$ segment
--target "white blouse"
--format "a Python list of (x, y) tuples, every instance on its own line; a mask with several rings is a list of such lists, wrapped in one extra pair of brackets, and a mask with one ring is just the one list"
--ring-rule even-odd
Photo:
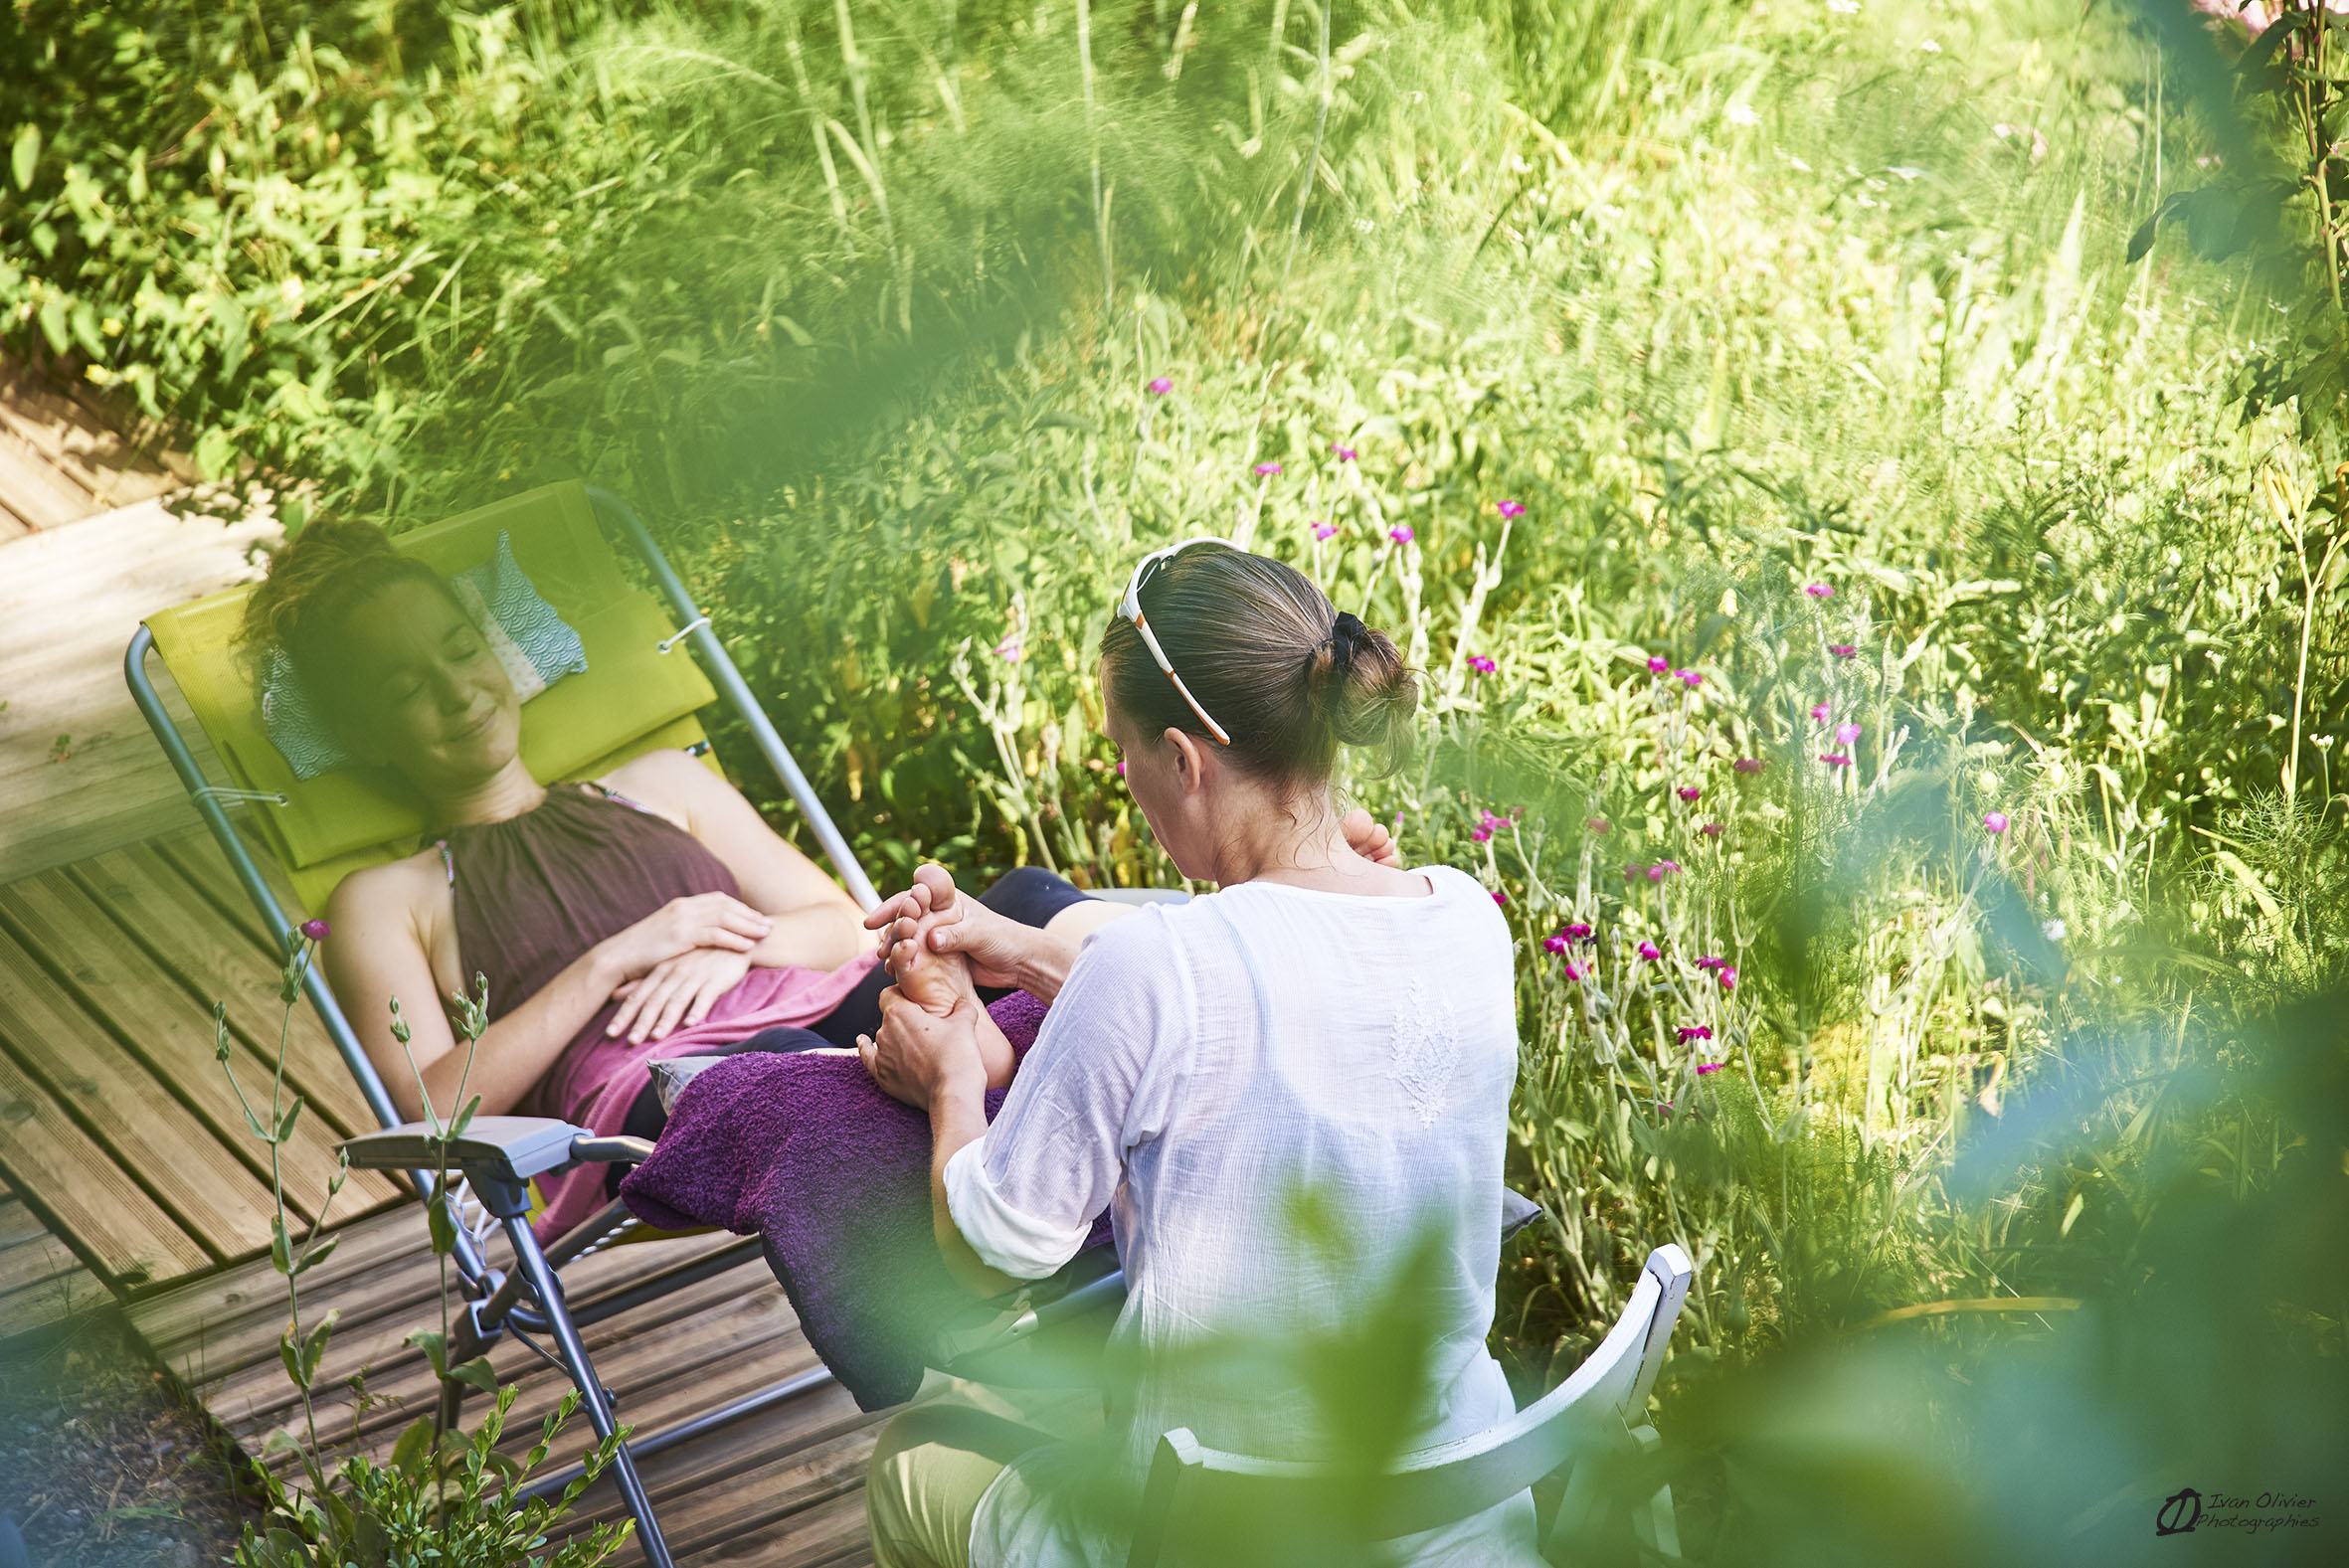
[[(1111, 1206), (1129, 1295), (1111, 1338), (1110, 1432), (1137, 1489), (1162, 1432), (1186, 1425), (1210, 1447), (1268, 1458), (1314, 1459), (1327, 1442), (1324, 1418), (1298, 1381), (1293, 1351), (1357, 1326), (1367, 1305), (1406, 1285), (1433, 1325), (1429, 1389), (1417, 1423), (1429, 1445), (1482, 1431), (1515, 1411), (1506, 1380), (1485, 1345), (1494, 1311), (1504, 1148), (1517, 1054), (1512, 940), (1490, 894), (1464, 871), (1423, 867), (1432, 896), (1376, 898), (1250, 881), (1180, 905), (1151, 905), (1090, 935), (990, 1132), (951, 1157), (944, 1176), (952, 1218), (983, 1261), (1012, 1276), (1042, 1278), (1073, 1257), (1097, 1213)], [(973, 1528), (973, 1568), (1123, 1563), (1125, 1544), (1089, 1537), (1058, 1509), (1048, 1477), (1083, 1457), (1050, 1447), (1020, 1458), (987, 1492)], [(1536, 1562), (1530, 1495), (1402, 1545), (1397, 1564)], [(1214, 1354), (1168, 1357), (1215, 1335)]]

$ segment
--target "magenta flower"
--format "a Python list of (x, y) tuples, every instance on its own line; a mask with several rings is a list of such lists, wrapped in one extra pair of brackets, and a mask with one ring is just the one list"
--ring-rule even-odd
[(2000, 834), (2007, 830), (2011, 821), (2005, 812), (1992, 811), (1985, 814), (1982, 819), (1983, 827), (1992, 834)]
[(1662, 958), (1661, 950), (1652, 942), (1644, 941), (1638, 945), (1637, 954), (1640, 959), (1647, 961), (1656, 961)]
[(1593, 937), (1593, 929), (1589, 924), (1576, 922), (1567, 924), (1561, 928), (1560, 935), (1571, 941), (1587, 941)]
[(1127, 763), (1122, 759), (1116, 763), (1115, 771), (1118, 777), (1122, 779), (1126, 777), (1127, 773)]
[(1414, 531), (1407, 525), (1398, 525), (1388, 529), (1388, 537), (1397, 544), (1411, 544), (1415, 537)]
[(1349, 462), (1356, 460), (1358, 452), (1354, 448), (1333, 442), (1331, 449), (1339, 462)]
[(1684, 801), (1694, 802), (1700, 799), (1702, 794), (1702, 789), (1696, 785), (1681, 786), (1677, 791), (1678, 797)]
[(1499, 515), (1505, 519), (1514, 519), (1525, 514), (1526, 508), (1522, 503), (1514, 499), (1500, 501), (1497, 508)]
[(1023, 640), (1015, 633), (1008, 636), (994, 649), (995, 655), (1008, 661), (1017, 662), (1023, 655)]
[(1622, 876), (1627, 882), (1634, 881), (1643, 874), (1644, 868), (1636, 864), (1626, 863), (1622, 868)]
[(1712, 970), (1724, 966), (1725, 960), (1716, 956), (1704, 955), (1695, 959), (1695, 966), (1701, 970)]
[(1495, 673), (1498, 664), (1492, 658), (1481, 655), (1471, 655), (1467, 661), (1471, 669), (1481, 674)]
[(1651, 655), (1646, 663), (1652, 673), (1661, 674), (1666, 673), (1670, 668), (1670, 664), (1667, 659), (1659, 655)]
[(1492, 893), (1492, 898), (1496, 905), (1506, 907), (1510, 901), (1505, 891), (1495, 889)]
[(1764, 771), (1766, 764), (1763, 760), (1752, 758), (1739, 758), (1732, 763), (1733, 772), (1748, 775), (1758, 775)]
[(1710, 839), (1718, 839), (1725, 830), (1722, 823), (1716, 821), (1709, 821), (1701, 825), (1700, 832)]
[(1719, 970), (1717, 976), (1719, 984), (1724, 991), (1733, 991), (1735, 987), (1737, 971), (1733, 966), (1723, 964)]
[(1325, 522), (1317, 525), (1314, 530), (1314, 537), (1318, 540), (1326, 540), (1332, 537), (1339, 531), (1335, 524)]
[(1474, 841), (1482, 843), (1490, 840), (1499, 829), (1510, 825), (1511, 818), (1500, 816), (1488, 810), (1480, 810), (1479, 820), (1471, 835)]
[(1569, 961), (1562, 966), (1565, 977), (1570, 980), (1578, 981), (1584, 979), (1589, 971), (1585, 966)]
[(1709, 1026), (1697, 1025), (1699, 1026), (1681, 1026), (1676, 1031), (1680, 1044), (1698, 1040), (1712, 1040), (1713, 1032)]
[(1838, 726), (1835, 732), (1838, 743), (1849, 745), (1857, 741), (1862, 733), (1862, 726), (1855, 722), (1847, 722)]
[(1832, 710), (1829, 703), (1823, 701), (1814, 705), (1810, 711), (1810, 716), (1815, 722), (1824, 723), (1832, 717)]
[(309, 919), (300, 924), (299, 930), (302, 937), (314, 943), (324, 941), (330, 934), (330, 926), (322, 919)]
[(1586, 819), (1586, 827), (1592, 834), (1603, 835), (1611, 831), (1611, 823), (1605, 818), (1596, 816)]
[(1174, 384), (1171, 379), (1163, 376), (1153, 379), (1148, 385), (1148, 391), (1155, 396), (1165, 396), (1171, 392)]
[(1569, 945), (1563, 935), (1553, 935), (1543, 939), (1542, 946), (1545, 951), (1554, 955), (1564, 953)]
[(1839, 658), (1848, 659), (1855, 658), (1858, 650), (1855, 645), (1845, 644), (1835, 644), (1829, 646), (1829, 652)]
[(1833, 767), (1849, 767), (1853, 765), (1853, 759), (1848, 755), (1837, 753), (1824, 753), (1819, 755), (1819, 760), (1823, 763)]
[(1832, 586), (1824, 583), (1813, 583), (1806, 586), (1804, 591), (1807, 596), (1822, 600), (1833, 597), (1836, 591)]
[(1682, 670), (1675, 672), (1688, 688), (1695, 689), (1702, 685), (1704, 677), (1701, 673), (1693, 670)]
[(1661, 860), (1646, 867), (1646, 875), (1651, 882), (1660, 883), (1669, 875), (1678, 874), (1684, 869), (1676, 862), (1669, 860)]
[(1719, 1071), (1723, 1064), (1716, 1062), (1697, 1064), (1695, 1071), (1700, 1076)]
[(1279, 475), (1284, 471), (1281, 463), (1270, 461), (1263, 461), (1255, 464), (1253, 471), (1259, 476), (1268, 476)]

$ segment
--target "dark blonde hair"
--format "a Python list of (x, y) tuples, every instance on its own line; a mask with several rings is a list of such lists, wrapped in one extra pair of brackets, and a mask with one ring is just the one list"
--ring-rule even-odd
[[(1379, 772), (1392, 772), (1408, 758), (1419, 685), (1391, 639), (1350, 614), (1341, 615), (1313, 582), (1282, 562), (1224, 547), (1204, 544), (1176, 554), (1148, 578), (1139, 595), (1152, 629), (1184, 684), (1232, 739), (1219, 751), (1244, 772), (1291, 785), (1321, 785), (1330, 781), (1342, 743), (1370, 751)], [(1142, 736), (1157, 736), (1170, 726), (1213, 742), (1210, 733), (1158, 666), (1133, 623), (1115, 615), (1100, 642), (1102, 677), (1109, 698)]]
[(455, 604), (448, 584), (431, 566), (395, 551), (385, 532), (364, 522), (329, 520), (312, 523), (273, 555), (268, 577), (248, 598), (242, 631), (244, 646), (256, 653), (273, 644), (283, 648), (305, 685), (313, 692), (333, 694), (347, 660), (341, 659), (350, 613), (381, 591), (404, 582), (428, 583)]

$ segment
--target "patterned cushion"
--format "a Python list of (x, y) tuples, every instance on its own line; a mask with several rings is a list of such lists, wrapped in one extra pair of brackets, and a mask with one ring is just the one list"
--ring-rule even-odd
[[(588, 665), (580, 634), (540, 596), (514, 558), (508, 533), (500, 530), (492, 558), (450, 579), (451, 588), (506, 671), (519, 701), (528, 702), (568, 674), (586, 672)], [(270, 739), (299, 779), (307, 780), (359, 765), (316, 714), (314, 705), (282, 647), (270, 647), (262, 671), (261, 708)]]

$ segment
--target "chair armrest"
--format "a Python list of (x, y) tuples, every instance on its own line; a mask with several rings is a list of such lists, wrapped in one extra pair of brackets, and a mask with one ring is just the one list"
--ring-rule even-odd
[(338, 1145), (354, 1167), (410, 1171), (449, 1167), (471, 1177), (521, 1183), (581, 1160), (640, 1160), (650, 1153), (650, 1146), (637, 1139), (599, 1138), (586, 1130), (556, 1119), (504, 1116), (476, 1117), (469, 1123), (462, 1134), (445, 1141), (432, 1124), (417, 1121), (349, 1139)]
[(1094, 1320), (1102, 1338), (1124, 1303), (1127, 1285), (1108, 1247), (1083, 1254), (1058, 1274), (980, 1303), (949, 1319), (934, 1335), (925, 1358), (928, 1365), (969, 1380), (1024, 1386), (1059, 1386), (1099, 1348), (1091, 1344), (1042, 1349), (1032, 1342), (1054, 1329)]

